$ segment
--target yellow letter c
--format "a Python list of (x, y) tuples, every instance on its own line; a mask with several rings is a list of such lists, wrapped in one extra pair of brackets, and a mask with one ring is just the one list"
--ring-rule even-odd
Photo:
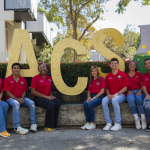
[(78, 77), (78, 79), (77, 84), (73, 87), (68, 87), (65, 83), (62, 78), (60, 67), (60, 63), (61, 55), (64, 49), (68, 47), (70, 47), (76, 50), (78, 55), (86, 55), (86, 50), (83, 44), (76, 40), (67, 38), (69, 39), (64, 39), (57, 43), (54, 48), (51, 58), (51, 72), (53, 81), (57, 89), (62, 93), (66, 95), (77, 95), (83, 92), (85, 89), (87, 85), (88, 78), (86, 77)]

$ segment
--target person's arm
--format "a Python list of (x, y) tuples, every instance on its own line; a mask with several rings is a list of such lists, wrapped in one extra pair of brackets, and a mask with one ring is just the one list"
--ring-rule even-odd
[(0, 102), (3, 95), (3, 90), (2, 88), (0, 95)]
[(127, 91), (127, 87), (125, 87), (123, 88), (115, 94), (111, 96), (115, 97), (121, 94), (122, 94)]
[(9, 92), (11, 91), (6, 91), (6, 95), (10, 98), (17, 100), (20, 104), (21, 103), (21, 99), (16, 98), (12, 93)]
[(136, 95), (136, 96), (141, 95), (143, 89), (142, 86), (142, 81), (141, 84), (141, 88), (137, 94)]
[(106, 89), (106, 93), (109, 100), (113, 99), (112, 98), (112, 94), (111, 96), (109, 89)]
[(134, 94), (129, 90), (127, 90), (127, 95)]
[(51, 100), (52, 100), (56, 98), (55, 95), (54, 97), (52, 92), (51, 90), (50, 99)]
[(145, 96), (144, 100), (150, 99), (150, 96), (148, 92), (147, 91), (146, 86), (142, 86), (143, 90), (144, 94), (145, 92), (146, 98)]
[(47, 96), (38, 92), (37, 90), (36, 92), (36, 88), (31, 88), (31, 93), (36, 96), (39, 97), (43, 97), (49, 99), (50, 99), (50, 96)]
[(103, 93), (104, 95), (104, 92), (105, 88), (102, 88), (100, 92), (95, 96), (92, 98), (92, 100), (97, 98), (100, 97)]

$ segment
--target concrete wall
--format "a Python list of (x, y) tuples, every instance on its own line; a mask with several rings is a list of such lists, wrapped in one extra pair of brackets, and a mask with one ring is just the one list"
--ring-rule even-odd
[[(85, 124), (86, 122), (84, 113), (83, 106), (82, 104), (64, 104), (66, 105), (61, 105), (58, 121), (58, 126), (81, 126)], [(134, 126), (134, 119), (130, 109), (127, 103), (122, 103), (121, 105), (120, 103), (122, 121), (122, 125), (131, 127)], [(30, 120), (29, 113), (29, 109), (25, 107), (21, 107), (20, 110), (20, 122), (22, 127), (30, 127)], [(100, 126), (104, 126), (106, 123), (104, 119), (102, 107), (101, 105), (95, 107), (95, 120), (96, 124)], [(45, 109), (43, 108), (37, 107), (36, 110), (36, 115), (38, 127), (43, 127), (45, 123)], [(13, 128), (12, 115), (12, 109), (10, 108), (7, 115), (6, 128)], [(110, 105), (110, 111), (111, 117), (113, 120), (114, 123), (114, 117), (115, 117), (113, 108), (111, 104)]]

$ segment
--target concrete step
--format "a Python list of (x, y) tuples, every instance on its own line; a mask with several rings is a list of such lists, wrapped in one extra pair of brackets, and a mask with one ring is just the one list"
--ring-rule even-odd
[[(61, 105), (58, 122), (58, 126), (79, 126), (84, 125), (86, 121), (85, 118), (83, 107), (83, 105), (81, 104), (64, 104), (62, 105)], [(127, 103), (122, 103), (121, 105), (120, 103), (122, 121), (122, 125), (125, 126), (134, 126), (134, 119), (130, 109)], [(25, 107), (21, 107), (20, 110), (20, 122), (22, 127), (30, 127), (30, 120), (29, 113), (29, 109)], [(102, 107), (101, 105), (95, 107), (95, 121), (97, 125), (99, 125), (103, 126), (106, 124), (104, 119)], [(45, 122), (45, 110), (44, 108), (36, 107), (36, 114), (38, 126), (40, 127), (44, 126)], [(7, 116), (6, 127), (9, 128), (13, 128), (12, 115), (12, 108), (9, 108), (9, 110)], [(113, 120), (114, 122), (114, 117), (115, 117), (113, 108), (111, 104), (109, 105), (110, 109), (110, 113)]]

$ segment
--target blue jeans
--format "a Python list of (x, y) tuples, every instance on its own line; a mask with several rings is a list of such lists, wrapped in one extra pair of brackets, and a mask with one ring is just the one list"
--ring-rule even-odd
[(0, 101), (0, 132), (2, 132), (6, 131), (5, 124), (6, 119), (7, 115), (7, 113), (9, 106), (6, 102), (2, 101)]
[(33, 101), (28, 98), (24, 98), (24, 103), (22, 104), (21, 105), (20, 104), (17, 100), (10, 98), (7, 100), (7, 104), (8, 103), (11, 108), (12, 106), (13, 112), (12, 110), (13, 122), (14, 128), (18, 128), (16, 127), (20, 126), (19, 117), (20, 119), (19, 114), (20, 105), (21, 107), (28, 107), (29, 109), (30, 116), (31, 122), (31, 124), (36, 124), (37, 120), (36, 122), (36, 105), (35, 107), (34, 101)]
[[(104, 95), (101, 95), (101, 96), (87, 103), (86, 99), (83, 104), (85, 116), (86, 116), (86, 122), (94, 122), (95, 118), (95, 114), (94, 107), (101, 104), (102, 98), (103, 100)], [(96, 95), (98, 94), (91, 94), (90, 97), (92, 98)]]
[(115, 97), (111, 100), (109, 100), (107, 96), (102, 99), (102, 105), (105, 121), (108, 123), (112, 123), (112, 119), (110, 117), (110, 113), (108, 105), (109, 104), (113, 103), (112, 104), (114, 109), (115, 117), (115, 123), (121, 124), (121, 118), (120, 109), (120, 105), (118, 104), (125, 102), (126, 100), (125, 95), (123, 94), (121, 94)]
[[(136, 95), (139, 91), (139, 89), (135, 90), (130, 91), (134, 94), (127, 95), (127, 98), (128, 104), (132, 112), (132, 114), (137, 114), (137, 108), (138, 106), (139, 113), (141, 114), (145, 114), (143, 106), (144, 94), (143, 93), (140, 95), (136, 96)], [(136, 106), (137, 103), (137, 107)]]
[[(144, 107), (148, 118), (149, 123), (150, 125), (150, 100), (149, 99), (145, 99), (147, 100), (144, 100), (143, 107)], [(144, 94), (144, 96), (145, 96), (145, 95)]]

